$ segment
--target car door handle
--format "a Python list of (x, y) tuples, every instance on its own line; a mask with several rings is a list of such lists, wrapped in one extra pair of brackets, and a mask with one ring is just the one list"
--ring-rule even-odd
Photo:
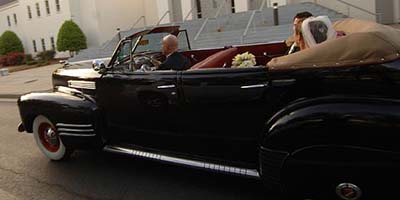
[(157, 86), (158, 89), (164, 89), (175, 88), (175, 85), (160, 85), (162, 86)]
[(249, 85), (241, 86), (241, 89), (250, 89), (259, 88), (263, 88), (268, 86), (267, 82), (266, 84), (261, 84)]

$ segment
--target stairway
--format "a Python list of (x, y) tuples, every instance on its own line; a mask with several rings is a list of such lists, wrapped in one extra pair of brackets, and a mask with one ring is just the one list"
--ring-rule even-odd
[[(243, 39), (242, 37), (253, 11), (242, 12), (227, 15), (223, 15), (215, 19), (210, 19), (203, 30), (200, 34), (197, 40), (193, 40), (203, 24), (205, 19), (195, 19), (179, 23), (163, 24), (163, 26), (172, 25), (180, 25), (180, 28), (188, 31), (189, 39), (193, 49), (219, 47), (243, 44), (258, 43), (264, 42), (281, 41), (287, 39), (292, 33), (292, 23), (294, 15), (299, 12), (308, 11), (317, 16), (322, 15), (326, 15), (333, 21), (348, 17), (335, 11), (316, 4), (307, 2), (308, 3), (292, 4), (279, 7), (279, 25), (274, 27), (273, 16), (273, 8), (266, 8), (256, 13), (247, 35)], [(86, 49), (82, 51), (77, 55), (69, 60), (70, 62), (100, 58), (110, 57), (119, 42), (117, 35), (99, 47)], [(122, 32), (121, 33), (122, 38), (144, 29), (145, 28), (133, 28)]]

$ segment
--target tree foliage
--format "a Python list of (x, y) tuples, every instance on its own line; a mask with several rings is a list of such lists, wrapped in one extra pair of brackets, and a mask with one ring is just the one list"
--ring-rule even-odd
[(73, 20), (69, 20), (64, 22), (60, 29), (58, 33), (57, 44), (57, 50), (60, 51), (69, 51), (73, 52), (78, 51), (82, 49), (86, 49), (87, 47), (86, 38), (84, 34), (77, 24), (72, 21)]
[(10, 31), (5, 31), (0, 37), (0, 55), (7, 55), (13, 53), (23, 53), (24, 51), (24, 49), (21, 41), (17, 35), (14, 32)]

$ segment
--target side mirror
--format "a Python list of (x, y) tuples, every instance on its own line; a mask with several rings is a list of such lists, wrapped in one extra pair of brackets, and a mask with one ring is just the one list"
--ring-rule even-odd
[(106, 67), (104, 63), (104, 61), (98, 60), (93, 60), (92, 65), (93, 69), (96, 71), (103, 71)]
[(60, 59), (59, 64), (65, 65), (63, 66), (68, 66), (69, 64), (68, 60), (61, 60)]

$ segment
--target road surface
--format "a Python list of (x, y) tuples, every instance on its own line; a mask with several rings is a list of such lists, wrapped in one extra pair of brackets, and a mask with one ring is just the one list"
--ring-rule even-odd
[(265, 192), (260, 181), (226, 175), (217, 174), (144, 160), (101, 152), (76, 152), (68, 162), (51, 162), (43, 156), (37, 147), (31, 134), (17, 132), (17, 126), (20, 120), (15, 100), (9, 99), (0, 99), (0, 200), (12, 199), (53, 200), (70, 200), (93, 199), (106, 200), (110, 199), (125, 200), (139, 200), (143, 199), (148, 200), (157, 199), (190, 200), (209, 200), (216, 199), (220, 200), (249, 199), (277, 200), (281, 199), (278, 195)]

